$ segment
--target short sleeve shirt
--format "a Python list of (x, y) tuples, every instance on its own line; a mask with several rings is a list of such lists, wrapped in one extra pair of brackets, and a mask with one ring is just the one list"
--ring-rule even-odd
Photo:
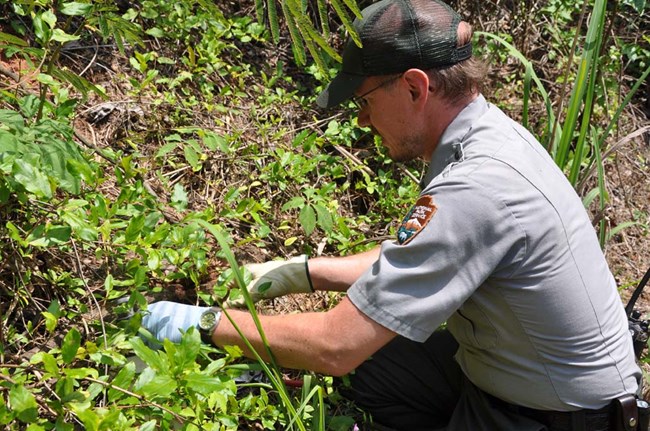
[(508, 402), (539, 409), (570, 410), (581, 408), (600, 408), (619, 395), (636, 392), (640, 376), (627, 326), (627, 319), (613, 279), (581, 200), (543, 147), (526, 130), (480, 96), (457, 116), (442, 136), (422, 183), (422, 194), (404, 219), (395, 240), (383, 242), (379, 259), (348, 291), (348, 297), (365, 315), (398, 334), (422, 343), (444, 322), (459, 344), (456, 360), (471, 381), (485, 391)]

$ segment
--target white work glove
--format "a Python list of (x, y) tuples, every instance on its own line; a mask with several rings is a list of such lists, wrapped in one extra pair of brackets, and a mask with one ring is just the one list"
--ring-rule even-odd
[[(251, 273), (253, 278), (251, 282), (247, 285), (247, 289), (253, 301), (256, 302), (262, 299), (269, 299), (293, 293), (309, 293), (314, 291), (312, 285), (308, 270), (307, 262), (308, 258), (305, 254), (288, 260), (283, 260), (271, 261), (259, 264), (248, 264), (243, 267)], [(231, 307), (241, 307), (245, 306), (245, 301), (243, 295), (235, 299), (227, 301), (225, 305)]]
[(182, 335), (181, 329), (184, 333), (191, 327), (197, 328), (201, 314), (211, 308), (183, 304), (166, 301), (160, 301), (148, 305), (147, 311), (142, 320), (142, 326), (161, 342), (166, 338), (175, 343), (180, 343)]

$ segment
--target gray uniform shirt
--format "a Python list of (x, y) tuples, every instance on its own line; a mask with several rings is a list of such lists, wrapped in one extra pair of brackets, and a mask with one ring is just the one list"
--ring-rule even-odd
[(537, 409), (564, 410), (602, 407), (618, 395), (637, 392), (641, 372), (636, 365), (625, 313), (613, 279), (581, 200), (543, 147), (526, 130), (480, 96), (455, 118), (443, 135), (430, 164), (418, 203), (405, 219), (396, 240), (382, 243), (380, 258), (348, 291), (349, 299), (367, 316), (404, 337), (423, 342), (444, 322), (460, 345), (455, 358), (469, 379), (481, 389), (508, 402)]

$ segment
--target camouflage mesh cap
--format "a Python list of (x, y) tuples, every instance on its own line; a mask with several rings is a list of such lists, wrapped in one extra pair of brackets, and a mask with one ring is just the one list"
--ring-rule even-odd
[(462, 18), (446, 4), (437, 0), (382, 0), (362, 10), (362, 19), (356, 19), (353, 24), (362, 42), (362, 47), (358, 47), (353, 40), (349, 37), (343, 52), (342, 70), (317, 98), (318, 107), (329, 108), (335, 106), (353, 96), (354, 92), (368, 76), (396, 74), (414, 68), (425, 70), (433, 68), (449, 66), (469, 58), (472, 53), (471, 43), (457, 47), (457, 30)]

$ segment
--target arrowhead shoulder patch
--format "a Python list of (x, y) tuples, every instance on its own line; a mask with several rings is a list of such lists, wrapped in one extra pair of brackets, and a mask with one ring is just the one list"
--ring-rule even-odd
[(429, 195), (424, 195), (419, 198), (415, 204), (407, 214), (403, 220), (397, 232), (397, 238), (398, 244), (403, 245), (407, 244), (425, 227), (436, 212), (437, 208), (434, 202), (433, 196)]

